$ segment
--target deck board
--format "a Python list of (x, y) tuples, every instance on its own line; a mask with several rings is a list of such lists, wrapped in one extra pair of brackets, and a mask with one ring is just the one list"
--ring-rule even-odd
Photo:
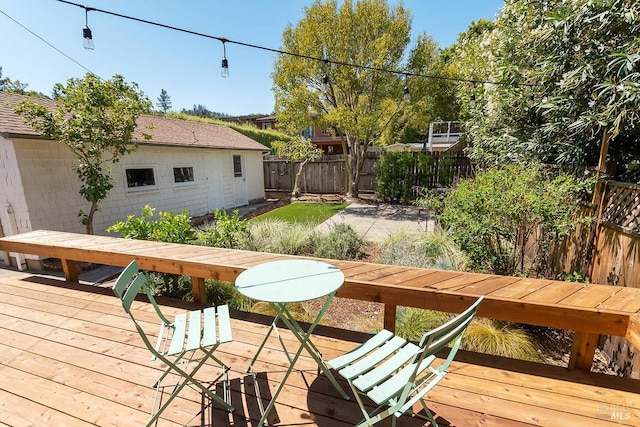
[[(0, 280), (0, 349), (0, 426), (49, 425), (80, 426), (97, 425), (102, 426), (121, 425), (124, 418), (130, 426), (144, 424), (155, 393), (149, 386), (161, 372), (160, 366), (151, 361), (130, 320), (108, 289), (65, 283), (64, 279), (17, 273)], [(637, 381), (581, 372), (570, 372), (560, 368), (519, 362), (461, 351), (451, 367), (451, 373), (429, 397), (431, 406), (442, 425), (481, 426), (587, 425), (591, 426), (640, 425), (640, 395), (631, 391), (640, 389)], [(275, 408), (280, 425), (300, 425), (326, 427), (348, 427), (361, 419), (356, 404), (342, 400), (326, 379), (317, 376), (314, 361), (303, 353), (296, 372), (290, 377)], [(250, 313), (232, 312), (233, 342), (220, 347), (216, 353), (232, 367), (231, 376), (232, 399), (237, 411), (230, 416), (223, 411), (204, 407), (207, 425), (255, 427), (259, 415), (251, 378), (244, 371), (266, 331), (268, 318)], [(271, 338), (255, 366), (263, 393), (274, 391), (288, 364), (276, 338)], [(161, 419), (159, 426), (200, 425), (201, 396), (189, 389), (179, 397)], [(320, 326), (314, 340), (325, 357), (332, 357), (352, 347), (364, 334)], [(135, 301), (133, 307), (144, 328), (153, 327), (155, 315), (147, 302)], [(161, 299), (165, 311), (170, 315), (182, 310), (185, 303)], [(423, 426), (421, 420), (403, 416), (397, 427)], [(291, 345), (295, 342), (288, 331), (282, 330), (284, 342)], [(204, 374), (213, 378), (218, 370), (207, 365)], [(621, 411), (617, 419), (610, 419), (613, 410)]]

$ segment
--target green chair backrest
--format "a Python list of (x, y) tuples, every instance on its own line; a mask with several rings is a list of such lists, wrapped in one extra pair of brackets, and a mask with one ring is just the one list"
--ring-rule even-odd
[[(446, 347), (455, 340), (460, 341), (469, 324), (473, 318), (478, 307), (484, 298), (480, 297), (478, 300), (463, 312), (444, 324), (436, 328), (425, 333), (422, 338), (419, 345), (423, 348), (427, 356), (436, 353)], [(458, 351), (456, 346), (455, 351)]]
[(162, 321), (166, 324), (171, 323), (162, 313), (151, 291), (148, 286), (144, 286), (150, 279), (149, 275), (139, 271), (139, 265), (134, 259), (121, 273), (113, 286), (112, 290), (122, 301), (123, 309), (133, 318), (131, 311), (131, 306), (137, 295), (141, 292), (145, 293), (152, 304), (156, 312)]

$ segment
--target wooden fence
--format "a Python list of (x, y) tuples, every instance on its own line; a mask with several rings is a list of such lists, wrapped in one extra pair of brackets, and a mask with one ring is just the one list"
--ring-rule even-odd
[[(330, 194), (345, 194), (348, 187), (344, 155), (325, 156), (320, 160), (308, 163), (304, 167), (300, 181), (300, 188), (303, 193)], [(461, 153), (453, 153), (446, 162), (443, 153), (433, 153), (426, 155), (433, 159), (429, 164), (429, 170), (423, 171), (416, 168), (411, 179), (411, 184), (432, 188), (436, 186), (445, 176), (453, 178), (472, 176), (473, 172), (470, 159)], [(273, 155), (263, 157), (265, 191), (273, 191), (292, 192), (296, 172), (299, 170), (300, 163), (289, 161)], [(376, 163), (381, 155), (377, 153), (368, 153), (364, 161), (364, 165), (360, 174), (359, 191), (366, 193), (375, 192), (377, 188), (376, 173)]]
[[(555, 271), (576, 271), (589, 278), (591, 283), (602, 284), (625, 287), (640, 287), (640, 185), (617, 182), (606, 182), (600, 204), (596, 206), (586, 206), (582, 214), (594, 216), (595, 222), (589, 226), (579, 224), (573, 235), (568, 238), (566, 242), (555, 250), (554, 265)], [(636, 377), (640, 376), (640, 351), (634, 348), (624, 339), (609, 336), (603, 338), (601, 345), (604, 350), (624, 373)]]

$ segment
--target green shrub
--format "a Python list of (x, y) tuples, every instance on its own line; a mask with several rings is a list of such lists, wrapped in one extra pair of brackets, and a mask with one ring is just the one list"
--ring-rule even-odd
[[(461, 348), (472, 351), (523, 360), (540, 361), (540, 349), (535, 340), (523, 330), (512, 323), (496, 321), (483, 318), (475, 318), (469, 326), (463, 338)], [(437, 311), (419, 309), (415, 308), (399, 307), (397, 313), (396, 334), (410, 341), (419, 342), (425, 332), (433, 329), (445, 323), (454, 317), (451, 314)]]
[(401, 201), (407, 202), (413, 200), (415, 196), (412, 191), (412, 187), (415, 183), (414, 171), (416, 168), (416, 158), (409, 152), (385, 152), (376, 163), (377, 178), (377, 185), (376, 194), (378, 198), (384, 201), (400, 202)]
[(363, 237), (352, 228), (349, 224), (341, 223), (336, 223), (328, 231), (323, 233), (317, 232), (313, 234), (312, 242), (314, 250), (314, 255), (321, 258), (344, 260), (351, 260), (360, 259), (363, 255), (363, 249), (364, 241)]
[(191, 225), (189, 213), (186, 209), (181, 214), (175, 214), (170, 211), (159, 212), (156, 218), (155, 213), (155, 209), (146, 204), (142, 209), (142, 213), (140, 217), (129, 215), (125, 221), (120, 221), (111, 226), (106, 229), (107, 232), (118, 232), (122, 237), (134, 239), (176, 243), (191, 243), (196, 237), (196, 231)]
[(181, 299), (187, 301), (193, 301), (192, 289), (190, 277), (166, 273), (148, 272), (148, 277), (151, 279), (144, 285), (150, 289), (153, 295), (157, 295)]
[(237, 249), (242, 247), (247, 238), (247, 229), (248, 225), (247, 221), (240, 219), (238, 210), (233, 211), (232, 217), (229, 217), (226, 211), (216, 209), (214, 212), (214, 222), (205, 227), (201, 228), (197, 234), (198, 243), (203, 245), (222, 248)]
[[(541, 269), (547, 264), (553, 243), (564, 237), (575, 228), (575, 223), (587, 220), (576, 215), (580, 194), (587, 184), (567, 175), (561, 175), (553, 179), (545, 176), (533, 165), (521, 166), (509, 166), (499, 169), (492, 169), (478, 174), (472, 179), (461, 180), (444, 198), (444, 211), (438, 218), (442, 224), (450, 228), (454, 239), (470, 258), (472, 270), (504, 275), (526, 275), (530, 269)], [(532, 238), (536, 238), (537, 253), (527, 258), (526, 250)]]
[[(286, 308), (292, 315), (297, 321), (304, 322), (313, 322), (315, 316), (307, 311), (303, 303), (287, 303)], [(256, 313), (271, 316), (276, 316), (276, 314), (269, 303), (263, 302), (255, 302), (251, 307), (250, 311)]]
[(235, 283), (211, 279), (205, 280), (207, 300), (209, 305), (214, 306), (226, 304), (233, 309), (245, 311), (249, 311), (251, 307), (251, 301), (238, 292), (234, 284)]

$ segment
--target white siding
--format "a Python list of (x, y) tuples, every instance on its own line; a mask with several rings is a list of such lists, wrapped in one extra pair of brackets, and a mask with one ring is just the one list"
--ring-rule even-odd
[[(6, 235), (25, 232), (31, 230), (31, 225), (28, 212), (27, 202), (15, 151), (12, 142), (0, 136), (0, 221), (3, 231)], [(12, 207), (10, 214), (8, 207)]]
[(256, 200), (264, 199), (265, 194), (264, 189), (264, 177), (263, 154), (260, 152), (245, 152), (245, 164), (247, 184), (247, 194), (249, 202)]
[[(178, 213), (188, 209), (191, 216), (203, 215), (208, 212), (207, 192), (205, 181), (203, 156), (208, 155), (210, 150), (192, 148), (160, 147), (141, 145), (137, 151), (128, 155), (117, 164), (113, 166), (114, 187), (105, 201), (101, 204), (100, 221), (100, 229), (104, 229), (115, 222), (126, 219), (127, 215), (134, 215), (139, 216), (144, 205), (150, 205), (158, 211), (171, 211)], [(126, 186), (125, 169), (129, 167), (145, 167), (154, 167), (156, 174), (157, 190), (137, 192), (127, 192)], [(195, 181), (194, 185), (174, 185), (173, 170), (175, 166), (194, 166)]]

